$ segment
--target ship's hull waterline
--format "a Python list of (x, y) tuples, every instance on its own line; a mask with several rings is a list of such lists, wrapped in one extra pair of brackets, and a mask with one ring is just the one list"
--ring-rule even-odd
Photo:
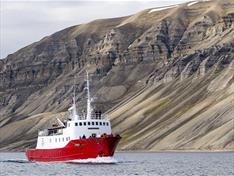
[(117, 135), (118, 136), (109, 136), (97, 138), (92, 138), (92, 137), (85, 139), (71, 140), (66, 146), (62, 148), (48, 149), (27, 149), (26, 151), (26, 155), (28, 159), (28, 160), (32, 161), (41, 162), (48, 162), (65, 161), (69, 161), (83, 159), (95, 158), (100, 157), (104, 157), (113, 156), (118, 143), (120, 141), (121, 137)]

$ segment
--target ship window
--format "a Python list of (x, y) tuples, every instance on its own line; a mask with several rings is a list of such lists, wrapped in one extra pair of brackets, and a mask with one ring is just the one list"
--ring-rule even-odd
[(86, 122), (84, 122), (84, 126), (86, 126)]
[(78, 126), (78, 123), (75, 123), (75, 126)]
[(96, 125), (98, 125), (98, 122), (96, 122)]
[(62, 138), (63, 143), (64, 142), (64, 138)]
[(55, 138), (55, 142), (57, 142), (57, 138)]
[(82, 126), (82, 122), (81, 123), (80, 121), (79, 126)]
[(108, 127), (109, 125), (108, 121), (107, 123), (106, 123)]
[(60, 142), (60, 137), (58, 141)]
[(49, 140), (50, 144), (51, 142), (51, 137)]
[(103, 126), (105, 126), (105, 122), (103, 122)]
[(90, 125), (90, 122), (88, 122), (88, 125)]
[(101, 122), (98, 124), (102, 126), (102, 122)]
[(42, 138), (41, 141), (42, 147), (44, 144), (44, 138)]
[(92, 122), (92, 125), (94, 125), (94, 122)]
[(92, 137), (96, 137), (96, 133), (92, 133)]

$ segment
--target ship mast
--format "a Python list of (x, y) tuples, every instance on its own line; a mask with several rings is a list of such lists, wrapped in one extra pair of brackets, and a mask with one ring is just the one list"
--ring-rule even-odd
[(91, 118), (92, 109), (91, 104), (90, 92), (89, 85), (89, 76), (88, 71), (86, 71), (87, 81), (86, 79), (87, 83), (87, 114), (86, 119), (88, 120), (92, 119)]
[(78, 119), (78, 115), (76, 110), (76, 106), (75, 97), (74, 95), (73, 99), (72, 112), (73, 120), (77, 121)]
[(73, 120), (77, 121), (79, 119), (76, 108), (76, 97), (75, 86), (76, 76), (74, 73), (74, 78), (73, 93), (73, 99), (72, 112)]

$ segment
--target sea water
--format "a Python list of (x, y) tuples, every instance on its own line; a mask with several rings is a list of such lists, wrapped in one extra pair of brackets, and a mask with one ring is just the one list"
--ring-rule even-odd
[(52, 163), (29, 162), (25, 157), (24, 153), (0, 153), (0, 175), (3, 176), (134, 176), (138, 175), (143, 176), (234, 176), (234, 152), (167, 152), (154, 152), (156, 153), (148, 152), (120, 152), (115, 154), (114, 158), (102, 158), (83, 160), (79, 160), (71, 162), (50, 162)]

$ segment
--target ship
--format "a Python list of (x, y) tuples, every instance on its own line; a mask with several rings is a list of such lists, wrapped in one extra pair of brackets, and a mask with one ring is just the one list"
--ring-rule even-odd
[(107, 114), (104, 114), (100, 111), (92, 111), (90, 92), (89, 85), (89, 72), (86, 73), (87, 78), (86, 82), (87, 96), (87, 109), (85, 113), (77, 113), (75, 93), (74, 93), (72, 106), (68, 110), (68, 117), (66, 121), (62, 121), (57, 118), (58, 123), (59, 125), (46, 129), (40, 130), (38, 133), (36, 148), (32, 149), (26, 149), (25, 153), (29, 161), (40, 162), (61, 162), (81, 160), (98, 158), (99, 157), (112, 157), (121, 138), (119, 134), (115, 135), (112, 132), (110, 120), (108, 118)]

